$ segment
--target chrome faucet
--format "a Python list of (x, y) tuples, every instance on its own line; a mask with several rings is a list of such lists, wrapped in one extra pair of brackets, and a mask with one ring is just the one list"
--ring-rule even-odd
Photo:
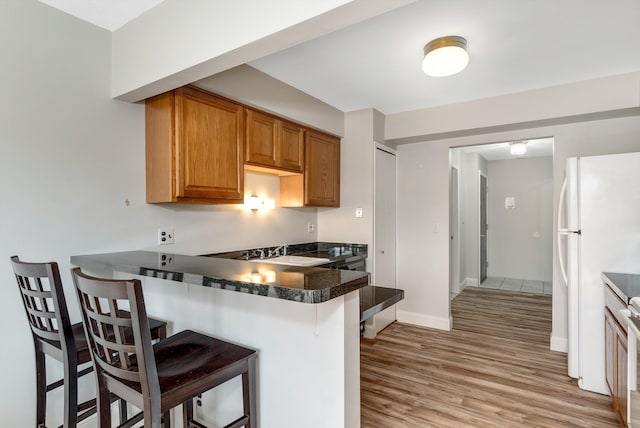
[(276, 257), (282, 255), (282, 256), (286, 256), (288, 251), (288, 244), (283, 244), (269, 251), (269, 253), (268, 257)]

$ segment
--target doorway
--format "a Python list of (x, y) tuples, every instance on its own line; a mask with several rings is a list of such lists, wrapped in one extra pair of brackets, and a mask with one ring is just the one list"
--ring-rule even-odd
[[(450, 290), (452, 298), (467, 287), (501, 288), (516, 291), (545, 294), (551, 294), (553, 251), (552, 243), (553, 207), (553, 137), (525, 141), (528, 151), (525, 155), (511, 155), (511, 142), (454, 148), (450, 149), (451, 168), (450, 189)], [(455, 168), (457, 179), (453, 178)]]

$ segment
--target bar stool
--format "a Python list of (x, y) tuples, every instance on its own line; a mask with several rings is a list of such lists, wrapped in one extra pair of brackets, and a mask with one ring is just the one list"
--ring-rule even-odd
[[(111, 427), (109, 396), (111, 392), (144, 411), (144, 428), (161, 426), (161, 414), (178, 405), (183, 404), (184, 427), (203, 426), (193, 418), (193, 398), (237, 376), (242, 376), (243, 401), (243, 415), (224, 428), (257, 427), (256, 412), (256, 382), (255, 373), (256, 355), (255, 351), (188, 330), (182, 331), (152, 346), (141, 284), (140, 280), (111, 280), (92, 277), (75, 268), (72, 273), (81, 308), (90, 350), (96, 371), (96, 378), (99, 419), (99, 428)], [(120, 332), (125, 328), (133, 329), (133, 340)], [(130, 309), (130, 313), (123, 313), (118, 310), (124, 301)], [(113, 336), (104, 335), (104, 330), (113, 329)]]
[[(36, 373), (36, 424), (38, 428), (45, 427), (46, 411), (46, 393), (64, 384), (64, 428), (75, 428), (77, 423), (96, 413), (96, 400), (92, 399), (79, 404), (77, 395), (78, 379), (93, 370), (92, 365), (79, 371), (77, 366), (91, 362), (91, 358), (82, 322), (71, 324), (57, 263), (28, 263), (19, 260), (18, 256), (12, 256), (10, 260), (14, 271), (28, 320), (30, 324), (35, 351)], [(45, 356), (46, 354), (63, 363), (64, 378), (47, 385)], [(166, 338), (166, 322), (149, 319), (150, 336), (154, 339)], [(120, 418), (126, 419), (126, 406), (120, 402)], [(133, 332), (129, 330), (127, 334), (132, 337)]]

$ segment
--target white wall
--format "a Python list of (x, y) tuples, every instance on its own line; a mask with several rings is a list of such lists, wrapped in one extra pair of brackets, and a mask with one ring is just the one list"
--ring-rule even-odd
[[(543, 281), (551, 281), (552, 277), (553, 173), (553, 157), (541, 157), (487, 161), (488, 190), (488, 276), (514, 278)], [(515, 197), (515, 209), (505, 209), (505, 197)]]
[(411, 144), (398, 146), (397, 151), (397, 287), (405, 290), (405, 299), (397, 304), (398, 321), (444, 329), (450, 329), (449, 306), (448, 200), (449, 146), (445, 143)]
[[(237, 206), (198, 206), (150, 205), (145, 203), (144, 145), (144, 106), (112, 100), (110, 89), (111, 34), (33, 0), (7, 0), (0, 2), (0, 45), (2, 50), (0, 88), (3, 98), (0, 120), (0, 188), (3, 198), (0, 208), (0, 276), (4, 285), (0, 290), (0, 323), (5, 326), (0, 356), (2, 386), (0, 390), (0, 412), (3, 426), (21, 427), (32, 426), (35, 419), (33, 345), (8, 258), (16, 253), (27, 261), (59, 261), (73, 321), (80, 321), (69, 274), (69, 257), (74, 254), (156, 248), (156, 229), (160, 226), (175, 227), (176, 244), (163, 250), (194, 254), (229, 250), (253, 246), (314, 241), (317, 235), (306, 232), (307, 222), (318, 219), (314, 209), (279, 209), (263, 213), (246, 211)], [(50, 427), (61, 423), (61, 394), (49, 393)], [(253, 187), (277, 188), (277, 182), (248, 177), (247, 192)]]
[(640, 105), (640, 71), (637, 72), (527, 91), (438, 107), (411, 111), (388, 115), (386, 119), (386, 138), (395, 142), (420, 142), (500, 132), (510, 129), (525, 129), (606, 118), (616, 117), (622, 114), (638, 114), (627, 109), (637, 109)]

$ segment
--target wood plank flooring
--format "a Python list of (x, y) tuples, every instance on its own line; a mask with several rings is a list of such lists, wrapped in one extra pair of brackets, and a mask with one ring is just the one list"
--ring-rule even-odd
[(454, 328), (449, 332), (395, 323), (389, 326), (373, 340), (363, 339), (361, 343), (361, 427), (367, 428), (452, 427), (618, 427), (618, 421), (609, 397), (578, 389), (576, 382), (567, 376), (566, 354), (549, 351), (549, 336), (551, 329), (551, 296), (487, 289), (467, 288), (452, 301)]

